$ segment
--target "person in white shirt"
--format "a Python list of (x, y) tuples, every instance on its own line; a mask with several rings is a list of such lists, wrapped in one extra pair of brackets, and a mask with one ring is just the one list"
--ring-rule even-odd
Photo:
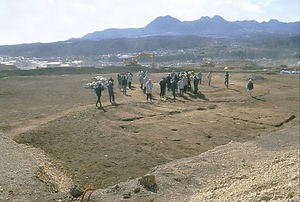
[(146, 98), (148, 102), (150, 100), (151, 103), (152, 101), (152, 94), (153, 84), (150, 78), (146, 83), (145, 85), (146, 91), (145, 90), (146, 94)]

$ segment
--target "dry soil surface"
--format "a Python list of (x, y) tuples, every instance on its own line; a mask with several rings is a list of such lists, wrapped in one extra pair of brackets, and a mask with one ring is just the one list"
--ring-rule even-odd
[[(166, 100), (160, 99), (158, 81), (164, 74), (149, 74), (155, 84), (153, 103), (149, 103), (139, 87), (136, 75), (133, 84), (134, 88), (128, 91), (128, 95), (124, 96), (115, 83), (116, 105), (111, 105), (108, 101), (107, 91), (103, 92), (102, 100), (103, 108), (95, 107), (95, 93), (91, 90), (83, 88), (83, 84), (89, 82), (94, 75), (78, 75), (19, 77), (1, 78), (0, 83), (1, 120), (0, 127), (1, 160), (0, 171), (0, 201), (80, 201), (80, 197), (75, 199), (68, 192), (75, 183), (83, 188), (95, 188), (95, 191), (88, 191), (82, 201), (227, 201), (299, 201), (299, 75), (273, 75), (257, 73), (239, 73), (231, 72), (229, 90), (223, 85), (223, 73), (214, 73), (212, 85), (208, 87), (206, 78), (199, 87), (199, 94), (188, 93), (173, 100), (168, 91)], [(139, 179), (143, 176), (152, 174), (156, 180), (155, 190), (148, 190), (139, 183)], [(254, 79), (254, 89), (252, 98), (245, 92), (248, 78)], [(108, 78), (115, 75), (101, 75)]]

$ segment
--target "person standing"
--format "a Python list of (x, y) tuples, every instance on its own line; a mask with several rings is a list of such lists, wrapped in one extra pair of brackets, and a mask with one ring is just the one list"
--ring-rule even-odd
[(122, 86), (122, 76), (119, 74), (117, 74), (118, 86), (118, 87), (121, 92)]
[(125, 73), (122, 77), (122, 84), (123, 94), (126, 95), (127, 93), (127, 76), (126, 78)]
[(144, 85), (144, 76), (145, 76), (142, 70), (140, 70), (140, 73), (139, 71), (138, 76), (140, 84), (140, 87), (143, 91)]
[(152, 94), (153, 84), (150, 78), (146, 83), (145, 86), (146, 89), (145, 90), (147, 102), (149, 99), (151, 103), (152, 101)]
[(187, 91), (188, 85), (188, 81), (186, 75), (185, 77), (185, 73), (182, 77), (182, 79), (184, 87), (184, 93), (188, 92)]
[(167, 85), (165, 77), (162, 77), (162, 78), (159, 83), (160, 87), (160, 98), (165, 98), (166, 90), (166, 83)]
[(200, 70), (197, 76), (199, 80), (199, 84), (202, 84), (202, 72)]
[(194, 92), (194, 94), (197, 94), (198, 92), (198, 88), (199, 80), (197, 76), (193, 76)]
[(147, 94), (146, 93), (146, 84), (149, 80), (150, 79), (148, 75), (149, 74), (145, 74), (145, 77), (143, 79), (144, 85), (143, 89), (143, 93)]
[(228, 88), (229, 82), (229, 75), (228, 71), (226, 71), (224, 77), (224, 83), (227, 88)]
[(182, 77), (178, 82), (177, 84), (179, 89), (179, 96), (183, 96), (184, 92), (184, 85)]
[(128, 86), (129, 89), (132, 89), (132, 85), (130, 84), (132, 84), (133, 74), (131, 72), (127, 72), (127, 76)]
[(100, 101), (102, 92), (104, 89), (104, 88), (100, 82), (98, 85), (94, 90), (94, 92), (95, 92), (97, 96), (96, 107), (98, 107), (98, 102), (100, 105), (100, 107), (102, 107), (101, 100)]
[(115, 103), (115, 99), (114, 92), (113, 83), (114, 82), (110, 81), (108, 83), (107, 90), (108, 88), (109, 99), (111, 104)]
[(188, 82), (187, 87), (187, 91), (191, 91), (191, 75), (187, 70), (185, 74), (185, 75), (187, 79), (187, 84)]
[(211, 71), (207, 74), (208, 84), (210, 86), (212, 79), (212, 72)]
[(171, 80), (171, 88), (172, 94), (174, 101), (176, 99), (176, 95), (177, 83), (175, 79), (173, 77)]
[(247, 85), (247, 90), (249, 94), (249, 97), (252, 97), (252, 91), (254, 87), (252, 80), (253, 79), (249, 79), (249, 81)]
[(166, 78), (167, 88), (168, 91), (170, 91), (171, 87), (171, 80), (172, 78), (170, 73), (169, 73)]

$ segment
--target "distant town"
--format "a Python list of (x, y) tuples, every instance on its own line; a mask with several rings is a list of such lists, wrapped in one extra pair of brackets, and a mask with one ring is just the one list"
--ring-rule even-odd
[[(186, 50), (163, 50), (150, 52), (134, 53), (129, 53), (109, 54), (90, 57), (80, 56), (82, 57), (55, 57), (39, 58), (35, 57), (29, 58), (21, 56), (15, 57), (3, 55), (0, 55), (0, 64), (8, 66), (14, 66), (21, 70), (25, 70), (41, 68), (62, 67), (96, 67), (119, 66), (134, 65), (149, 66), (147, 67), (156, 66), (162, 66), (166, 67), (171, 66), (178, 66), (196, 64), (203, 64), (208, 61), (212, 61), (212, 57), (207, 56), (203, 56), (197, 60), (197, 58), (191, 59), (182, 59), (178, 56), (182, 55), (193, 54), (201, 50), (195, 49), (188, 49)], [(169, 62), (166, 58), (173, 58)]]
[[(33, 57), (31, 58), (22, 56), (12, 57), (13, 56), (0, 55), (0, 61), (1, 69), (11, 69), (16, 68), (22, 70), (26, 70), (42, 68), (65, 67), (94, 67), (98, 68), (114, 66), (138, 65), (148, 67), (177, 67), (193, 65), (205, 65), (207, 64), (213, 66), (212, 64), (216, 65), (227, 60), (236, 60), (240, 58), (233, 58), (211, 57), (204, 53), (201, 57), (193, 56), (195, 57), (190, 56), (202, 50), (189, 50), (168, 50), (170, 51), (163, 50), (152, 52), (143, 53), (111, 54), (102, 55), (90, 57), (83, 56), (79, 57), (53, 57), (41, 58)], [(293, 61), (281, 59), (276, 60), (264, 58), (258, 58), (250, 60), (262, 66), (297, 66), (297, 61)], [(249, 60), (251, 59), (243, 59), (244, 60)]]

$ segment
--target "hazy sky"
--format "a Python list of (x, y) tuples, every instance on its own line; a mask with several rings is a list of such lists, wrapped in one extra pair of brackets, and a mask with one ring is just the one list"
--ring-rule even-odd
[(63, 41), (73, 37), (81, 37), (88, 33), (96, 31), (101, 31), (108, 28), (140, 28), (145, 26), (157, 17), (169, 15), (183, 21), (192, 21), (200, 19), (203, 16), (213, 17), (215, 15), (219, 15), (228, 21), (245, 20), (268, 21), (271, 19), (276, 19), (283, 22), (292, 22), (299, 21), (299, 17), (300, 9), (299, 0), (0, 0), (0, 45), (5, 45), (27, 43)]

